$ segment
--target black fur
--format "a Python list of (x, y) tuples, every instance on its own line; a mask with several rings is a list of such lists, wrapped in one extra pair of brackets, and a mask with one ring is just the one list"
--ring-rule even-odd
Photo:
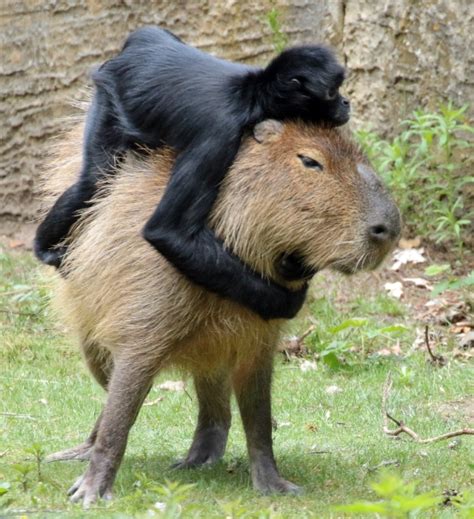
[[(57, 246), (95, 193), (97, 181), (103, 176), (114, 172), (114, 167), (126, 151), (139, 145), (156, 148), (165, 144), (175, 148), (178, 154), (169, 183), (162, 199), (143, 230), (143, 237), (190, 279), (210, 290), (247, 306), (264, 318), (288, 318), (294, 316), (304, 301), (306, 288), (293, 292), (252, 272), (235, 256), (225, 250), (205, 224), (218, 192), (219, 184), (235, 158), (244, 130), (267, 118), (283, 119), (293, 117), (339, 125), (348, 121), (350, 109), (349, 102), (337, 92), (344, 79), (344, 70), (327, 47), (305, 46), (286, 50), (263, 69), (221, 60), (185, 44), (169, 31), (147, 26), (131, 34), (119, 55), (103, 64), (93, 76), (96, 92), (86, 122), (83, 163), (79, 180), (60, 197), (38, 229), (35, 241), (35, 252), (43, 262), (59, 267), (65, 251)], [(299, 269), (293, 265), (291, 278)]]

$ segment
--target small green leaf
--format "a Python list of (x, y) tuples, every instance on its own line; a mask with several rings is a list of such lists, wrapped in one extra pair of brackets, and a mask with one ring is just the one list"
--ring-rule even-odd
[(440, 274), (444, 272), (447, 272), (451, 270), (451, 266), (448, 264), (433, 264), (426, 268), (424, 272), (425, 272), (425, 275), (430, 276), (435, 276)]
[(335, 353), (331, 352), (321, 356), (324, 363), (328, 365), (330, 368), (335, 370), (339, 369), (342, 365)]
[(11, 486), (9, 482), (0, 482), (0, 496), (4, 495), (5, 494), (9, 491), (10, 487)]
[(349, 328), (357, 328), (365, 326), (368, 324), (368, 319), (360, 318), (353, 318), (344, 321), (340, 324), (337, 326), (331, 328), (330, 327), (328, 331), (333, 334), (339, 333), (339, 332)]

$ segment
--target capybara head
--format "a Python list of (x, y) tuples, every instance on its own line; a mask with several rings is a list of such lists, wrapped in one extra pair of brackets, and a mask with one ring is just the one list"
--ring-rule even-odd
[(329, 267), (348, 274), (361, 270), (373, 269), (379, 264), (394, 244), (400, 232), (400, 219), (399, 212), (392, 199), (360, 150), (341, 130), (317, 127), (294, 122), (285, 124), (268, 119), (254, 128), (254, 138), (246, 141), (232, 171), (226, 178), (213, 220), (217, 231), (234, 251), (266, 275), (279, 277), (279, 261), (290, 255), (298, 258), (307, 267), (306, 272), (310, 274)]

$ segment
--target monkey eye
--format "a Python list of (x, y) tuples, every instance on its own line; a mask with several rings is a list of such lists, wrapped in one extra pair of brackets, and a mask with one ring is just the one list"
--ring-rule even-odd
[(301, 161), (305, 167), (318, 170), (321, 171), (324, 169), (322, 164), (314, 159), (311, 158), (304, 155), (298, 154), (298, 157)]
[(297, 78), (295, 77), (290, 79), (290, 83), (294, 84), (294, 85), (299, 87), (300, 85), (301, 87), (301, 81)]
[(333, 100), (337, 97), (338, 91), (338, 89), (336, 88), (329, 90), (327, 94), (327, 99), (329, 100)]

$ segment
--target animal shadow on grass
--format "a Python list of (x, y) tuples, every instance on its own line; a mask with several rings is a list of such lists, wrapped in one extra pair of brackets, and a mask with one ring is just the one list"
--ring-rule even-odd
[[(244, 495), (249, 499), (261, 497), (252, 487), (247, 456), (240, 452), (234, 456), (231, 450), (224, 458), (213, 464), (189, 469), (176, 469), (171, 466), (179, 459), (179, 455), (136, 455), (126, 456), (118, 474), (115, 498), (125, 497), (131, 493), (138, 473), (157, 485), (165, 484), (166, 480), (186, 484), (194, 484), (201, 491), (209, 490), (209, 498), (217, 497), (238, 498)], [(328, 494), (328, 482), (330, 483), (329, 490), (337, 494), (342, 493), (348, 481), (362, 480), (360, 463), (352, 456), (347, 456), (337, 449), (319, 454), (312, 454), (309, 445), (301, 449), (290, 449), (280, 454), (276, 450), (276, 455), (282, 476), (296, 482), (303, 490), (302, 497), (318, 500), (322, 499), (327, 500)], [(280, 496), (286, 499), (298, 499), (298, 496)], [(220, 497), (213, 493), (218, 488)], [(342, 480), (341, 474), (346, 475)]]

